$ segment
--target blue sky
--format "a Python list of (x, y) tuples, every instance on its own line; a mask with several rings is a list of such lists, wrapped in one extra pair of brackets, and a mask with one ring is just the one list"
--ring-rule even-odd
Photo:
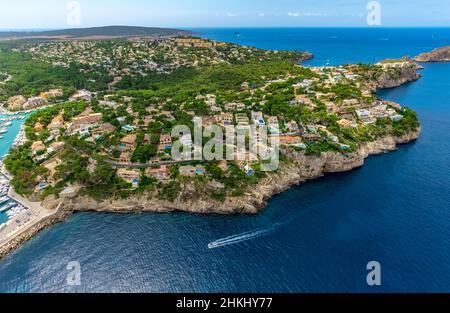
[[(158, 26), (165, 27), (270, 27), (317, 26), (367, 26), (366, 20), (368, 12), (367, 7), (369, 0), (79, 0), (81, 11), (81, 27), (112, 25)], [(70, 0), (1, 0), (0, 19), (0, 29), (65, 28), (69, 26), (67, 20), (68, 13), (67, 4)], [(450, 26), (450, 0), (380, 0), (382, 26), (390, 27), (405, 26)]]

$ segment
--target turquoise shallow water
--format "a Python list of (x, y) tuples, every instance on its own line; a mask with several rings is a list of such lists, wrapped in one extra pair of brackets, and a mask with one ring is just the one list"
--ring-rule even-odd
[[(302, 185), (274, 198), (259, 216), (204, 216), (184, 214), (138, 214), (132, 215), (76, 214), (67, 221), (46, 230), (0, 263), (0, 292), (56, 291), (183, 292), (387, 292), (450, 291), (450, 85), (450, 64), (430, 64), (422, 71), (423, 79), (396, 89), (380, 92), (381, 97), (412, 107), (419, 113), (423, 128), (422, 136), (417, 142), (403, 146), (396, 152), (370, 158), (363, 168), (347, 173), (333, 175)], [(309, 49), (318, 57), (311, 64), (332, 60), (337, 63), (352, 62), (370, 62), (376, 59), (413, 54), (429, 48), (450, 43), (450, 30), (359, 30), (353, 33), (347, 30), (319, 30), (263, 29), (219, 30), (201, 30), (205, 36), (273, 49)], [(366, 283), (366, 266), (369, 261), (379, 261), (382, 267), (382, 287), (368, 287)], [(82, 270), (82, 285), (75, 287), (66, 286), (67, 265), (71, 260), (80, 262)], [(211, 242), (232, 236), (231, 244), (211, 250), (206, 247)], [(328, 40), (331, 34), (339, 39)]]
[[(7, 127), (8, 131), (7, 133), (3, 134), (0, 135), (4, 137), (3, 139), (0, 139), (0, 158), (3, 158), (4, 155), (7, 154), (16, 136), (20, 129), (20, 127), (24, 122), (24, 120), (15, 120), (10, 127)], [(8, 220), (6, 214), (0, 212), (0, 225)], [(8, 117), (0, 113), (0, 118), (1, 118)]]

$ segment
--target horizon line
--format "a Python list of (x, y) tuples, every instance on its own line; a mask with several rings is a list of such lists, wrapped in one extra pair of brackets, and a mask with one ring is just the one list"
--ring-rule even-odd
[(443, 29), (450, 28), (450, 25), (442, 26), (373, 26), (311, 26), (243, 26), (147, 26), (125, 25), (104, 25), (102, 26), (91, 26), (69, 27), (33, 28), (29, 28), (25, 27), (21, 28), (0, 28), (0, 32), (7, 31), (11, 32), (18, 31), (45, 31), (60, 30), (83, 29), (95, 28), (110, 27), (133, 27), (154, 28), (158, 28), (167, 29), (167, 28), (184, 30), (195, 29), (270, 29), (279, 28), (277, 29), (290, 28), (301, 29), (303, 28), (307, 29), (316, 28), (332, 28), (341, 29), (345, 28), (354, 29), (413, 29), (430, 28)]

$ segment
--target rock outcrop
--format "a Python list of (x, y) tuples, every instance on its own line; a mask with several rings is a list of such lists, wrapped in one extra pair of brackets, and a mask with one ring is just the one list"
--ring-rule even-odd
[(329, 173), (345, 172), (363, 166), (365, 159), (369, 156), (396, 150), (398, 144), (404, 144), (417, 139), (420, 133), (420, 129), (401, 137), (390, 136), (362, 145), (357, 152), (346, 154), (335, 152), (329, 152), (323, 153), (319, 156), (307, 156), (304, 152), (284, 151), (294, 162), (285, 165), (276, 173), (271, 174), (243, 196), (227, 198), (223, 203), (208, 197), (200, 199), (193, 197), (189, 199), (181, 197), (172, 202), (159, 199), (150, 194), (143, 196), (122, 200), (97, 201), (87, 197), (78, 197), (66, 203), (66, 208), (71, 211), (82, 212), (88, 211), (121, 213), (140, 212), (161, 212), (182, 211), (203, 214), (213, 213), (220, 214), (255, 214), (261, 211), (266, 205), (268, 200), (275, 195), (283, 192), (294, 186), (306, 181), (321, 177)]
[(448, 47), (444, 47), (436, 49), (430, 52), (424, 53), (414, 58), (415, 61), (420, 62), (450, 62), (450, 46), (446, 46)]
[(421, 76), (418, 72), (422, 67), (416, 63), (409, 59), (404, 59), (403, 62), (388, 64), (384, 64), (382, 63), (384, 67), (388, 68), (388, 70), (383, 72), (377, 79), (375, 89), (381, 89), (392, 88), (400, 86), (406, 83), (418, 80)]

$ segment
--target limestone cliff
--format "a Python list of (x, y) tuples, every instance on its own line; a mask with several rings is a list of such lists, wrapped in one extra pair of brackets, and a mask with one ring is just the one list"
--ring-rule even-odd
[(256, 214), (264, 208), (271, 197), (305, 181), (320, 177), (328, 173), (345, 172), (363, 166), (365, 160), (368, 156), (396, 150), (398, 145), (410, 142), (418, 138), (421, 129), (401, 137), (390, 136), (362, 145), (358, 151), (350, 154), (344, 154), (337, 152), (329, 152), (323, 153), (319, 156), (308, 156), (301, 152), (290, 150), (284, 151), (294, 162), (284, 166), (276, 173), (271, 174), (243, 196), (227, 198), (223, 203), (210, 198), (204, 197), (200, 199), (196, 197), (186, 197), (186, 194), (195, 194), (195, 190), (188, 190), (172, 202), (158, 199), (151, 194), (124, 200), (111, 200), (99, 202), (87, 197), (79, 197), (66, 203), (66, 208), (75, 211), (94, 211), (124, 213), (135, 212), (159, 212), (182, 211), (205, 214), (209, 213), (226, 214)]
[(417, 71), (422, 68), (416, 63), (409, 60), (408, 61), (396, 64), (392, 64), (391, 66), (387, 65), (388, 70), (383, 72), (380, 76), (377, 77), (375, 89), (381, 89), (392, 88), (397, 87), (406, 83), (418, 80), (421, 76)]

